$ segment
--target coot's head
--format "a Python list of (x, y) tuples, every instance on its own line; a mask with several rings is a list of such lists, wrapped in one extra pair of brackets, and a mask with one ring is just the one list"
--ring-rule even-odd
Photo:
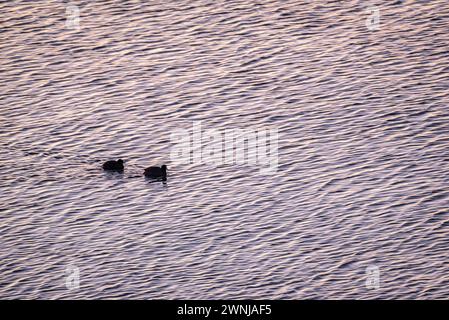
[(116, 161), (118, 162), (117, 163), (121, 165), (125, 162), (121, 159), (120, 159)]
[(167, 167), (165, 164), (161, 166), (161, 169), (164, 175), (166, 175), (167, 171)]

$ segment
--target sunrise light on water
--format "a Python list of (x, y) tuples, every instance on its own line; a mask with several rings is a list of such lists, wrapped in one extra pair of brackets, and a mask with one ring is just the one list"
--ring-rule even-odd
[(0, 66), (0, 99), (0, 299), (444, 299), (448, 298), (449, 228), (449, 68), (448, 1), (438, 1), (226, 1), (1, 1)]

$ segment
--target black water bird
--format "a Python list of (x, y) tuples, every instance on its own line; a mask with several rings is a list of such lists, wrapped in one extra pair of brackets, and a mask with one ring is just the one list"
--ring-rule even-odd
[(155, 178), (153, 179), (159, 178), (166, 179), (167, 173), (167, 166), (165, 165), (160, 166), (162, 167), (150, 167), (146, 168), (144, 172), (144, 176), (150, 178)]
[(105, 162), (102, 167), (103, 167), (104, 170), (109, 171), (123, 172), (124, 170), (124, 162), (122, 159), (116, 160), (118, 161), (113, 160)]

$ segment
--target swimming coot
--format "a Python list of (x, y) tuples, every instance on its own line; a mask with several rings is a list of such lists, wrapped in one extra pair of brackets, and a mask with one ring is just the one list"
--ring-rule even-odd
[(114, 160), (108, 161), (103, 164), (103, 169), (108, 171), (112, 171), (123, 172), (124, 168), (124, 163), (122, 159), (120, 159), (116, 161)]
[(162, 167), (149, 167), (145, 169), (144, 173), (145, 177), (152, 178), (159, 178), (166, 179), (167, 173), (167, 166), (165, 165), (160, 166)]

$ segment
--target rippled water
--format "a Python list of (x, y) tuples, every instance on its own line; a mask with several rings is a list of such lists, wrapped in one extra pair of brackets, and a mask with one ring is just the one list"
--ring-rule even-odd
[[(189, 299), (250, 298), (287, 299), (447, 298), (449, 293), (449, 199), (448, 195), (449, 169), (449, 35), (449, 5), (447, 1), (372, 1), (380, 10), (380, 29), (369, 30), (366, 24), (368, 3), (360, 1), (179, 1), (74, 1), (80, 10), (79, 31), (66, 24), (66, 5), (60, 1), (4, 1), (0, 5), (1, 110), (0, 159), (0, 298), (180, 298)], [(257, 167), (236, 165), (210, 166), (172, 164), (170, 133), (177, 128), (189, 128), (198, 120), (204, 128), (222, 130), (229, 128), (277, 128), (279, 133), (279, 166), (277, 175), (261, 175)], [(142, 167), (164, 163), (170, 168), (167, 183), (152, 183), (141, 176)], [(121, 157), (128, 161), (124, 175), (103, 173), (100, 161)], [(377, 290), (366, 286), (366, 267), (379, 267), (381, 285)], [(80, 287), (70, 290), (65, 286), (70, 264), (79, 269)]]

